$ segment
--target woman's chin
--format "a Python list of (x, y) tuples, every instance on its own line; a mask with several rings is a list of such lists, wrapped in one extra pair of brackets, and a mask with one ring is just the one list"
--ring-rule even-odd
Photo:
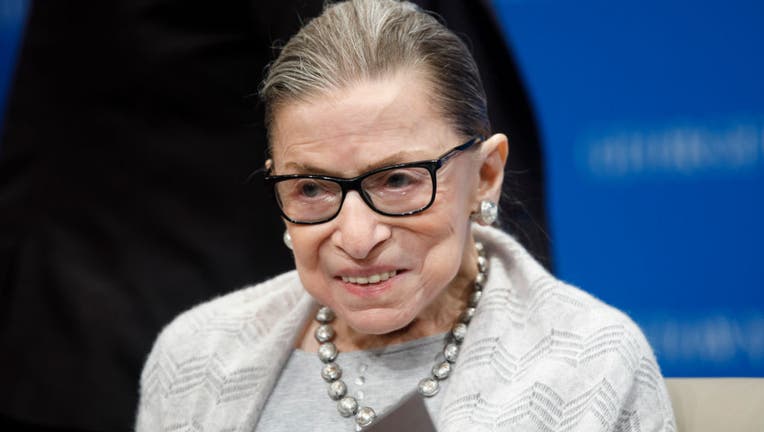
[(408, 326), (413, 320), (399, 315), (399, 313), (392, 314), (378, 311), (367, 311), (363, 312), (356, 312), (347, 317), (345, 321), (355, 332), (368, 335), (383, 335), (395, 332)]

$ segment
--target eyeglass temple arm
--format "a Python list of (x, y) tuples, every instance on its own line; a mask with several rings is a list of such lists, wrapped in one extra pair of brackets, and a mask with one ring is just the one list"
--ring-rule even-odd
[(475, 144), (484, 140), (483, 136), (478, 136), (454, 148), (448, 152), (438, 160), (438, 163), (437, 167), (439, 168), (449, 160), (455, 156), (460, 152), (466, 150)]

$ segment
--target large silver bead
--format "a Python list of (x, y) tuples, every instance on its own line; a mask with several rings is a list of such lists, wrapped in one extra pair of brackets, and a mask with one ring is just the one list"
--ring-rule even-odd
[(464, 323), (468, 323), (471, 321), (475, 314), (476, 310), (476, 308), (472, 307), (467, 307), (460, 316), (459, 320)]
[(453, 337), (456, 342), (461, 343), (464, 339), (467, 333), (468, 328), (466, 324), (462, 323), (457, 323), (453, 328), (452, 333)]
[(355, 398), (350, 396), (346, 396), (338, 401), (337, 406), (338, 411), (342, 417), (349, 417), (355, 414), (358, 410), (358, 403)]
[(454, 343), (448, 343), (445, 347), (443, 352), (446, 360), (451, 363), (455, 362), (458, 356), (459, 350), (459, 346)]
[(360, 408), (357, 413), (355, 417), (356, 423), (362, 428), (367, 427), (373, 423), (376, 418), (376, 413), (371, 407), (365, 406)]
[(335, 334), (334, 329), (330, 325), (326, 324), (322, 324), (316, 328), (315, 333), (315, 337), (318, 342), (322, 343), (330, 341), (334, 338)]
[(321, 375), (323, 379), (327, 382), (332, 382), (338, 380), (342, 375), (342, 371), (339, 365), (333, 362), (327, 364), (322, 368)]
[(472, 307), (476, 307), (478, 303), (482, 297), (483, 293), (482, 291), (474, 291), (470, 296), (469, 302), (469, 306)]
[(486, 277), (485, 273), (481, 272), (479, 272), (476, 276), (475, 281), (475, 285), (478, 290), (482, 289), (484, 286), (486, 281)]
[(488, 261), (486, 257), (484, 256), (478, 256), (477, 260), (478, 268), (480, 273), (485, 273), (488, 267)]
[(478, 242), (476, 241), (474, 245), (477, 252), (478, 252), (479, 256), (485, 256), (485, 248), (483, 243), (482, 242)]
[(452, 367), (448, 361), (444, 361), (435, 365), (432, 370), (432, 375), (438, 380), (443, 380), (449, 377)]
[(318, 322), (325, 324), (329, 323), (333, 321), (335, 317), (334, 313), (329, 307), (323, 306), (318, 311), (315, 318)]
[(333, 382), (328, 386), (328, 394), (331, 399), (336, 401), (342, 398), (346, 395), (347, 391), (347, 387), (343, 380), (337, 380)]
[(331, 342), (325, 342), (320, 345), (318, 349), (318, 357), (322, 362), (327, 363), (334, 361), (338, 355), (338, 351), (335, 345)]
[(430, 377), (423, 379), (419, 382), (418, 387), (418, 391), (422, 396), (427, 397), (431, 397), (437, 394), (439, 390), (439, 384), (437, 380), (433, 378)]

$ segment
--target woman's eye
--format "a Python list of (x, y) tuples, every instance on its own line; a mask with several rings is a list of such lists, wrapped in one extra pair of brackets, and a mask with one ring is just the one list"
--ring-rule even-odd
[(409, 186), (413, 181), (412, 177), (402, 172), (396, 172), (398, 173), (393, 173), (387, 176), (385, 183), (385, 187), (396, 188), (401, 188)]
[(318, 183), (314, 182), (304, 182), (299, 186), (298, 191), (300, 196), (310, 198), (314, 198), (320, 195), (322, 191), (321, 187)]
[(298, 200), (313, 201), (317, 199), (321, 199), (333, 195), (332, 190), (329, 185), (325, 184), (318, 180), (310, 179), (293, 179), (284, 182), (279, 185), (281, 192), (283, 192), (283, 196)]
[(415, 189), (419, 189), (425, 186), (430, 179), (430, 175), (426, 168), (414, 167), (393, 169), (378, 173), (365, 181), (363, 186), (365, 190), (375, 194), (386, 193), (408, 193)]

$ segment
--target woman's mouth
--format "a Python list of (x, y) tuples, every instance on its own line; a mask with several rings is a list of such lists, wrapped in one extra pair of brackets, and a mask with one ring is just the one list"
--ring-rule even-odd
[(385, 272), (363, 276), (340, 276), (343, 282), (361, 285), (374, 284), (385, 281), (393, 277), (397, 274), (397, 270), (392, 270), (394, 271)]

